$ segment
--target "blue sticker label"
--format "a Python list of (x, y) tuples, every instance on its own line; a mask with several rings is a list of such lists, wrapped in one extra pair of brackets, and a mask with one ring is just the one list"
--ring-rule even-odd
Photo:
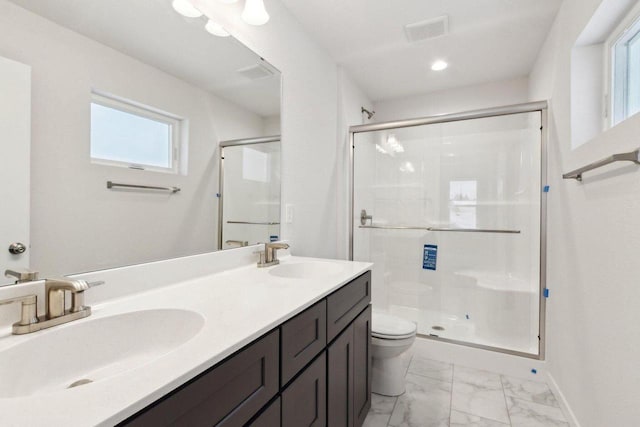
[(424, 245), (423, 262), (423, 269), (432, 270), (436, 271), (437, 257), (437, 253), (438, 249), (437, 245)]
[(546, 193), (548, 193), (550, 189), (550, 186), (549, 185), (545, 185), (543, 191)]
[(271, 235), (270, 238), (270, 242), (274, 242), (278, 241), (278, 236), (276, 235)]

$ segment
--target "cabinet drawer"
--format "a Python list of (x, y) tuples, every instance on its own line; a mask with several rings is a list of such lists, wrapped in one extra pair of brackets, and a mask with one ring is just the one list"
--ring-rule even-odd
[(279, 331), (276, 330), (197, 378), (180, 389), (171, 393), (164, 399), (144, 410), (124, 423), (134, 426), (221, 426), (228, 427), (245, 425), (279, 390)]
[(289, 381), (306, 365), (326, 347), (326, 302), (323, 300), (285, 323), (281, 329), (281, 377), (283, 386)]
[(370, 302), (371, 298), (371, 272), (368, 271), (332, 294), (327, 299), (327, 341), (330, 341), (338, 335)]
[(264, 412), (247, 426), (254, 427), (279, 427), (281, 424), (281, 405), (280, 398), (279, 398), (271, 404), (269, 406)]
[(296, 378), (282, 394), (282, 427), (326, 427), (326, 357), (324, 352), (317, 359)]

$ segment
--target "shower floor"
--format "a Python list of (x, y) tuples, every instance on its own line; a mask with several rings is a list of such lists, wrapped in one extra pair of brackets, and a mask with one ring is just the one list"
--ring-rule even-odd
[(534, 354), (538, 354), (538, 346), (537, 339), (525, 344), (520, 344), (512, 342), (506, 338), (497, 336), (493, 337), (480, 337), (476, 332), (476, 327), (473, 321), (456, 315), (430, 310), (422, 310), (412, 307), (397, 305), (391, 305), (388, 309), (390, 314), (409, 320), (416, 322), (418, 334), (429, 336), (435, 336), (448, 339), (516, 351), (525, 353)]

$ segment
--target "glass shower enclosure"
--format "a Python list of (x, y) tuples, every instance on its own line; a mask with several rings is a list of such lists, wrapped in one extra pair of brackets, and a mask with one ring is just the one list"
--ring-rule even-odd
[(426, 118), (351, 127), (352, 164), (351, 259), (374, 262), (372, 285), (374, 310), (383, 311), (416, 322), (419, 336), (535, 358), (544, 358), (544, 304), (546, 200), (546, 102), (541, 102)]
[(218, 227), (218, 248), (226, 249), (280, 240), (280, 201), (281, 181), (280, 174), (281, 152), (280, 135), (273, 136), (225, 141), (220, 142), (220, 181)]

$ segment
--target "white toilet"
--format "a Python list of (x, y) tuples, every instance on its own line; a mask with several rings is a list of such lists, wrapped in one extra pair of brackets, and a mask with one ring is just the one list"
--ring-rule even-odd
[(397, 396), (403, 394), (405, 390), (404, 367), (400, 356), (409, 349), (415, 340), (416, 332), (416, 323), (386, 314), (373, 311), (372, 316), (372, 377), (372, 392), (387, 396)]

